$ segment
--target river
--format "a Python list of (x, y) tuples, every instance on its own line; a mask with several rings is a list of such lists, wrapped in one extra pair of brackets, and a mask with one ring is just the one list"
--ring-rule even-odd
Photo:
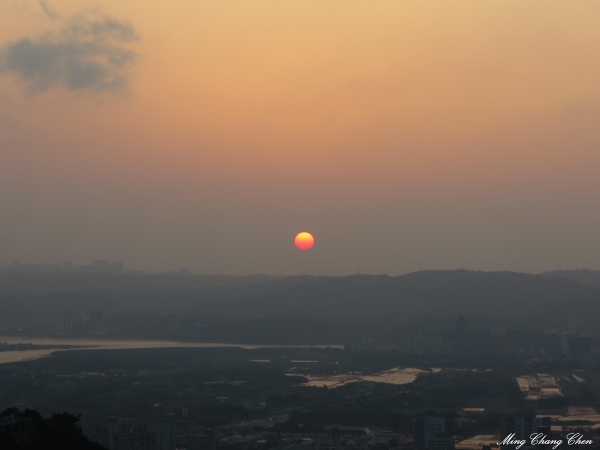
[(79, 348), (63, 349), (37, 349), (18, 351), (0, 351), (0, 364), (31, 360), (46, 357), (55, 352), (78, 350), (84, 349), (89, 350), (100, 349), (104, 350), (111, 349), (137, 349), (160, 348), (201, 348), (232, 347), (249, 349), (266, 348), (342, 348), (342, 346), (334, 345), (293, 346), (277, 345), (255, 345), (220, 343), (187, 342), (171, 341), (141, 340), (86, 339), (70, 338), (35, 338), (8, 336), (0, 336), (0, 343), (4, 342), (10, 344), (21, 344), (30, 343), (34, 345), (59, 346), (75, 346)]

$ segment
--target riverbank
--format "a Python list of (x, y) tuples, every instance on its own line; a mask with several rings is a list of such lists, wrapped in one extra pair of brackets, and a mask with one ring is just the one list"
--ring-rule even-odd
[(46, 357), (57, 351), (88, 350), (100, 349), (104, 350), (164, 348), (207, 348), (232, 347), (249, 349), (268, 348), (343, 348), (338, 345), (291, 346), (281, 345), (254, 345), (227, 343), (167, 341), (111, 339), (51, 338), (8, 336), (0, 336), (0, 342), (5, 342), (10, 345), (19, 344), (31, 344), (38, 347), (30, 350), (8, 351), (0, 352), (0, 364), (31, 360)]

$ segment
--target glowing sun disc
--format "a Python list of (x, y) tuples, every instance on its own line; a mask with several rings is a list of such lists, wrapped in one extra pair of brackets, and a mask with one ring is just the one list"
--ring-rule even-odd
[(313, 247), (314, 243), (314, 238), (311, 233), (305, 232), (301, 232), (296, 235), (295, 240), (295, 244), (299, 249), (303, 250), (307, 250)]

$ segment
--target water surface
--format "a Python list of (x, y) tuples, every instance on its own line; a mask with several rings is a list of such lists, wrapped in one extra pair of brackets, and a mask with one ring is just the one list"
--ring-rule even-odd
[(19, 344), (30, 343), (34, 345), (59, 346), (73, 346), (78, 348), (62, 349), (37, 349), (18, 351), (0, 351), (0, 364), (31, 360), (46, 357), (55, 352), (78, 350), (84, 349), (89, 350), (100, 349), (104, 350), (111, 349), (139, 349), (162, 348), (203, 348), (230, 347), (250, 349), (267, 348), (342, 348), (342, 346), (333, 345), (329, 346), (324, 345), (302, 346), (268, 345), (256, 345), (221, 343), (188, 342), (147, 340), (128, 340), (73, 338), (33, 338), (9, 336), (0, 336), (0, 342), (5, 342), (9, 344)]

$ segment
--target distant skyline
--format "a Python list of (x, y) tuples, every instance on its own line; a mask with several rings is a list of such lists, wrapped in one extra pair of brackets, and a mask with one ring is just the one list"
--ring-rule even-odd
[[(100, 0), (5, 0), (0, 3), (0, 265), (16, 261), (51, 264), (64, 261), (125, 260), (128, 266), (154, 272), (185, 267), (193, 272), (211, 274), (326, 274), (383, 273), (394, 275), (425, 269), (505, 270), (534, 273), (557, 269), (600, 268), (600, 181), (600, 55), (599, 2), (456, 1), (450, 3), (277, 1), (249, 2), (164, 1)], [(315, 236), (315, 246), (307, 252), (296, 249), (293, 236), (307, 230)]]
[[(66, 260), (61, 263), (54, 262), (44, 263), (29, 261), (23, 262), (18, 259), (9, 264), (0, 264), (0, 273), (36, 273), (40, 274), (55, 273), (69, 273), (80, 274), (103, 273), (138, 275), (166, 274), (183, 275), (220, 276), (244, 276), (249, 275), (282, 276), (264, 273), (254, 273), (242, 274), (194, 272), (185, 267), (171, 268), (153, 271), (127, 266), (123, 260), (95, 260), (90, 262), (78, 264), (70, 260)], [(421, 267), (418, 270), (395, 274), (365, 273), (358, 268), (353, 272), (343, 273), (338, 269), (333, 269), (330, 273), (318, 267), (313, 270), (293, 275), (301, 275), (331, 277), (341, 277), (359, 275), (378, 275), (401, 276), (420, 271), (437, 271), (440, 270)], [(578, 273), (583, 275), (596, 273), (600, 271), (586, 268), (578, 268), (565, 270), (572, 274)], [(564, 269), (556, 269), (537, 273), (529, 273), (535, 275), (555, 272), (559, 273)], [(476, 269), (458, 268), (449, 270), (483, 272)]]

